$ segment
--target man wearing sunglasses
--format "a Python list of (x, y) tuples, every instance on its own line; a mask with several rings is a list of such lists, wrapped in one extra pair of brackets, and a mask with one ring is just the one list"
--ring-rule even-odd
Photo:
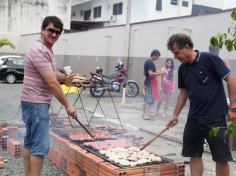
[[(44, 156), (48, 154), (50, 145), (49, 138), (49, 108), (51, 103), (52, 95), (56, 97), (65, 108), (67, 114), (73, 118), (77, 116), (76, 110), (67, 100), (64, 95), (59, 82), (67, 78), (64, 74), (56, 70), (55, 56), (54, 56), (52, 48), (53, 46), (60, 36), (63, 29), (63, 23), (57, 16), (47, 16), (44, 20), (41, 27), (41, 34), (40, 39), (36, 41), (26, 54), (25, 58), (23, 87), (21, 95), (21, 103), (23, 120), (26, 125), (26, 134), (24, 140), (23, 159), (24, 157), (24, 176), (40, 176), (43, 165)], [(73, 78), (73, 75), (68, 76)]]

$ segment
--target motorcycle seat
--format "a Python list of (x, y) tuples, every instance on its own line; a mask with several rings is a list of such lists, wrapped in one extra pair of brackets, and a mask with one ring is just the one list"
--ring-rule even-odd
[(116, 72), (117, 73), (112, 73), (114, 74), (107, 76), (109, 75), (104, 75), (103, 73), (103, 77), (109, 79), (114, 79), (120, 76), (120, 73)]

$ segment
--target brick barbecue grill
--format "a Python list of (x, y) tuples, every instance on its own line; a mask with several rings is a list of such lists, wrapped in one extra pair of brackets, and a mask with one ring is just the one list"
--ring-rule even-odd
[[(51, 148), (48, 157), (55, 165), (63, 170), (70, 176), (132, 176), (183, 176), (185, 172), (185, 165), (182, 163), (177, 163), (167, 158), (161, 157), (163, 161), (157, 162), (151, 162), (140, 165), (133, 167), (122, 166), (122, 165), (112, 162), (107, 159), (105, 155), (101, 155), (98, 150), (92, 147), (84, 145), (85, 141), (71, 141), (67, 132), (66, 134), (66, 130), (54, 130), (51, 134)], [(105, 139), (96, 139), (99, 141), (105, 141)]]
[[(48, 158), (50, 160), (58, 167), (64, 171), (70, 176), (183, 176), (185, 172), (185, 167), (183, 163), (177, 163), (167, 158), (162, 157), (162, 161), (158, 162), (151, 162), (139, 165), (133, 167), (123, 166), (119, 164), (115, 163), (111, 161), (104, 155), (100, 154), (98, 149), (85, 145), (89, 140), (79, 141), (81, 140), (70, 140), (69, 132), (79, 132), (80, 129), (68, 127), (64, 124), (59, 124), (56, 129), (55, 127), (51, 133), (50, 131), (51, 139), (51, 146)], [(18, 134), (23, 133), (22, 128), (9, 127), (7, 128), (1, 129), (1, 148), (6, 150), (13, 156), (18, 158), (21, 154), (21, 147), (20, 143), (17, 139)], [(109, 133), (107, 138), (99, 138), (95, 141), (101, 141), (114, 140), (115, 138), (120, 139), (124, 137), (133, 144), (143, 138), (133, 135), (125, 130), (117, 130), (111, 128), (103, 130)], [(91, 132), (95, 133), (102, 136), (98, 130), (90, 128)], [(3, 130), (5, 135), (3, 137)], [(63, 125), (63, 129), (61, 125)]]

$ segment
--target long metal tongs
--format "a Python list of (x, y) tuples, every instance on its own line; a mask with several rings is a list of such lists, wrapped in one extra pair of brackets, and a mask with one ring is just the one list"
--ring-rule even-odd
[(160, 136), (162, 135), (160, 134), (162, 134), (169, 129), (169, 126), (167, 126), (164, 128), (158, 133), (150, 140), (140, 149), (140, 151), (147, 147), (149, 145)]
[(78, 122), (83, 129), (95, 140), (97, 139), (89, 132), (89, 131), (78, 119), (77, 117), (73, 118)]

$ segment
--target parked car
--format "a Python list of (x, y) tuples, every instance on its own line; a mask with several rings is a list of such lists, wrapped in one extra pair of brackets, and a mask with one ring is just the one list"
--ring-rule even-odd
[(16, 82), (17, 81), (22, 81), (24, 76), (24, 59), (22, 56), (14, 55), (3, 55), (5, 56), (0, 56), (0, 79), (6, 81), (6, 82), (11, 84)]

